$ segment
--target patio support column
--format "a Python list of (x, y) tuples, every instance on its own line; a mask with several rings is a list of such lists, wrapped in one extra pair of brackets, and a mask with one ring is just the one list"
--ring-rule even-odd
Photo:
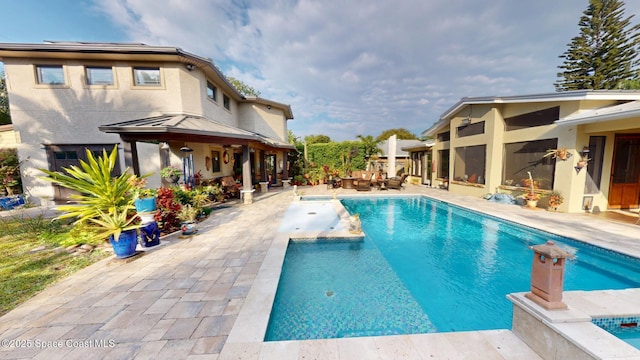
[(128, 167), (130, 172), (132, 171), (134, 175), (140, 175), (140, 174), (137, 149), (137, 145), (135, 141), (130, 141), (124, 140), (121, 136), (121, 139), (123, 146), (125, 167)]
[(268, 181), (266, 165), (266, 153), (264, 150), (260, 150), (260, 177), (260, 182), (264, 182)]
[(251, 165), (250, 158), (251, 160), (249, 145), (242, 145), (242, 157), (243, 161), (242, 166), (242, 180), (243, 188), (241, 192), (244, 200), (244, 204), (251, 204), (253, 200), (253, 191), (251, 175)]
[(288, 161), (289, 155), (288, 151), (283, 151), (283, 166), (282, 173), (283, 171), (282, 180), (288, 180), (289, 176), (288, 171)]
[(288, 151), (283, 151), (283, 158), (282, 162), (283, 164), (282, 175), (282, 179), (283, 189), (287, 190), (290, 186), (290, 183), (288, 171), (289, 155)]

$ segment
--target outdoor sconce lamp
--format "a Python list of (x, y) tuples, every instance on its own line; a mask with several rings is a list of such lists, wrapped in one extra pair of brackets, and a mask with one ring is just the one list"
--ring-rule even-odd
[(270, 110), (272, 109), (271, 105), (267, 105), (267, 109)]
[(169, 150), (170, 148), (169, 144), (166, 142), (162, 142), (160, 145), (160, 149), (165, 150)]
[(195, 66), (192, 64), (186, 64), (185, 66), (188, 71), (191, 71), (195, 69)]
[(461, 126), (466, 126), (470, 124), (471, 120), (469, 117), (465, 117), (467, 118), (462, 119), (461, 124)]

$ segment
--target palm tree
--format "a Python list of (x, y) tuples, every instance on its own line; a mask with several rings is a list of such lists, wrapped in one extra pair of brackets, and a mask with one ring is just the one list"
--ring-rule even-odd
[(363, 144), (364, 158), (370, 158), (374, 155), (380, 154), (383, 151), (377, 147), (380, 141), (375, 140), (371, 135), (364, 136), (362, 135), (357, 135), (357, 137)]

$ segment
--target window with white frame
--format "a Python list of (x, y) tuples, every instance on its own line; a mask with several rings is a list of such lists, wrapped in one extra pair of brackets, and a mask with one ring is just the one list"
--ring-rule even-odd
[(62, 65), (36, 65), (37, 83), (47, 85), (65, 85), (65, 79), (63, 67)]
[(504, 145), (504, 163), (502, 185), (521, 187), (531, 187), (528, 171), (533, 179), (534, 188), (539, 189), (549, 190), (553, 189), (553, 185), (555, 169), (555, 160), (550, 156), (545, 157), (548, 150), (557, 149), (557, 138), (525, 142), (509, 143)]
[(217, 101), (217, 88), (212, 84), (213, 83), (207, 82), (207, 97), (215, 102)]
[(86, 77), (86, 81), (87, 85), (114, 85), (114, 80), (113, 69), (110, 67), (101, 67), (87, 66), (85, 69)]
[(137, 67), (133, 69), (134, 83), (135, 86), (161, 86), (161, 78), (160, 69), (157, 67)]
[(454, 168), (454, 180), (474, 184), (485, 184), (486, 160), (486, 145), (477, 145), (475, 146), (459, 147), (455, 149)]

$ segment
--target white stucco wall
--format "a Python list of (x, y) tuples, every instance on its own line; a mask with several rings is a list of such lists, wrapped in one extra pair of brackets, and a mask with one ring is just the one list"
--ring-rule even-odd
[(287, 142), (287, 125), (284, 113), (282, 110), (274, 108), (268, 109), (266, 105), (251, 103), (244, 103), (239, 105), (239, 124), (242, 129), (259, 133), (265, 136)]

